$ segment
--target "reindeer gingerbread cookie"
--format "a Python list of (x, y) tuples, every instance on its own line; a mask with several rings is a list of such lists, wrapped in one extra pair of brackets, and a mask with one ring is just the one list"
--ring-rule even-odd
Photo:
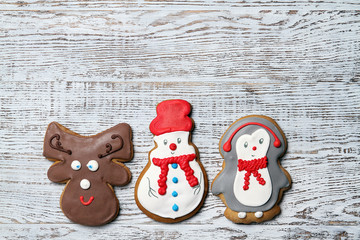
[(199, 160), (199, 155), (196, 147), (191, 141), (191, 137), (190, 133), (193, 128), (193, 122), (189, 115), (191, 110), (191, 106), (187, 101), (181, 100), (166, 100), (157, 105), (157, 117), (150, 123), (150, 131), (154, 134), (155, 148), (150, 151), (149, 156), (149, 162), (138, 178), (135, 189), (135, 199), (138, 206), (147, 216), (161, 222), (174, 223), (187, 219), (196, 213), (202, 205), (206, 196), (208, 187), (207, 177), (204, 169)]
[(83, 136), (71, 131), (58, 123), (52, 122), (48, 127), (45, 137), (43, 155), (50, 160), (56, 162), (48, 169), (48, 177), (51, 181), (59, 183), (67, 183), (61, 196), (60, 203), (61, 209), (68, 218), (74, 222), (85, 225), (94, 226), (106, 224), (111, 221), (118, 215), (119, 209), (119, 202), (115, 195), (111, 185), (123, 186), (130, 182), (131, 176), (129, 169), (122, 163), (131, 160), (133, 155), (132, 136), (132, 132), (130, 126), (125, 123), (119, 124), (103, 132), (93, 136)]
[(291, 180), (289, 173), (281, 166), (279, 159), (285, 154), (287, 147), (287, 143), (283, 132), (273, 119), (265, 116), (251, 115), (240, 119), (233, 123), (225, 132), (220, 141), (220, 152), (224, 160), (222, 169), (212, 183), (212, 193), (219, 196), (226, 206), (224, 215), (233, 222), (247, 224), (253, 222), (262, 222), (272, 218), (280, 213), (279, 201), (280, 201), (284, 190), (290, 188)]

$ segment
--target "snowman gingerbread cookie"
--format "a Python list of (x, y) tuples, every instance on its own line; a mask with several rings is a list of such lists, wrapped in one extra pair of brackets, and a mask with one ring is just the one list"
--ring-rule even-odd
[(207, 176), (203, 167), (199, 160), (199, 156), (197, 148), (191, 141), (191, 132), (193, 128), (193, 121), (189, 116), (191, 109), (190, 104), (184, 100), (176, 99), (178, 100), (167, 100), (160, 103), (156, 108), (157, 116), (150, 124), (150, 130), (154, 135), (155, 147), (149, 152), (149, 162), (138, 178), (135, 189), (135, 199), (138, 206), (146, 215), (153, 219), (161, 222), (172, 223), (179, 222), (189, 218), (199, 210), (203, 203), (207, 193), (208, 185)]
[(213, 194), (218, 195), (226, 206), (224, 215), (233, 222), (247, 224), (253, 222), (262, 222), (271, 219), (280, 213), (280, 208), (278, 204), (282, 197), (283, 191), (289, 189), (291, 184), (291, 179), (289, 174), (281, 165), (279, 159), (285, 154), (287, 147), (285, 135), (273, 119), (265, 116), (252, 115), (237, 120), (229, 127), (221, 138), (219, 147), (221, 155), (224, 159), (222, 169), (212, 183), (212, 190)]

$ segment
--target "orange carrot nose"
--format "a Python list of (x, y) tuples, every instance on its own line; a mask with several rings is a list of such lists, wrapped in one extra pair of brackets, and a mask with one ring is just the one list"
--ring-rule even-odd
[(175, 150), (177, 149), (177, 145), (175, 143), (171, 143), (173, 144), (170, 144), (169, 148), (174, 151)]
[(252, 146), (254, 147), (251, 149), (255, 151), (257, 148), (256, 146)]

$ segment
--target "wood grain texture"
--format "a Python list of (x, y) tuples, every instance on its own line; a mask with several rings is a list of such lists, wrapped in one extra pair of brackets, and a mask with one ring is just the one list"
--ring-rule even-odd
[[(77, 239), (81, 238), (104, 239), (187, 239), (268, 239), (270, 235), (278, 239), (358, 239), (360, 222), (360, 85), (360, 14), (358, 1), (242, 1), (141, 1), (67, 1), (59, 2), (29, 1), (25, 2), (3, 1), (0, 5), (0, 157), (0, 237), (6, 239)], [(133, 193), (136, 180), (148, 160), (148, 153), (153, 147), (152, 136), (147, 126), (155, 116), (155, 107), (161, 100), (179, 98), (188, 100), (193, 106), (192, 116), (196, 125), (193, 135), (193, 141), (199, 149), (201, 160), (211, 182), (221, 169), (222, 159), (218, 151), (219, 139), (230, 124), (238, 118), (251, 114), (268, 115), (277, 121), (288, 139), (289, 148), (281, 163), (292, 176), (293, 187), (285, 193), (281, 206), (282, 214), (271, 221), (249, 226), (233, 224), (222, 215), (225, 208), (220, 199), (210, 193), (202, 209), (193, 218), (175, 225), (157, 223), (145, 216), (136, 206)], [(102, 227), (85, 227), (70, 222), (60, 210), (59, 199), (64, 185), (51, 183), (45, 174), (51, 163), (42, 156), (42, 143), (47, 124), (55, 120), (81, 134), (90, 135), (102, 131), (120, 122), (127, 122), (133, 127), (135, 151), (134, 159), (126, 164), (134, 175), (131, 183), (124, 187), (114, 187), (120, 202), (120, 215), (114, 222)]]
[(238, 11), (253, 9), (259, 9), (292, 10), (296, 9), (319, 10), (353, 10), (359, 7), (360, 3), (355, 0), (303, 0), (299, 1), (273, 0), (246, 0), (241, 1), (231, 0), (224, 1), (218, 0), (154, 0), (126, 1), (122, 0), (118, 1), (110, 0), (82, 0), (76, 1), (72, 0), (56, 1), (34, 0), (5, 0), (0, 3), (1, 8), (5, 10), (16, 10), (21, 9), (33, 11), (44, 10), (50, 9), (55, 10), (63, 9), (70, 10), (85, 10), (85, 11), (98, 9), (104, 11), (118, 9), (140, 9), (169, 10), (204, 10), (224, 10), (233, 9)]

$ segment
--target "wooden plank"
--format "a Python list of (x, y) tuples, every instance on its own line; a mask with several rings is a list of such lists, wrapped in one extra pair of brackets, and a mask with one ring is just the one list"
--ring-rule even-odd
[[(268, 237), (294, 239), (315, 238), (320, 239), (359, 238), (360, 213), (359, 136), (360, 96), (359, 72), (360, 46), (360, 20), (358, 11), (318, 10), (322, 8), (357, 7), (358, 1), (297, 2), (298, 10), (283, 10), (296, 4), (271, 1), (236, 3), (199, 2), (199, 6), (211, 7), (217, 4), (242, 6), (244, 10), (200, 11), (173, 10), (172, 6), (197, 6), (195, 2), (150, 2), (136, 3), (145, 8), (171, 6), (155, 11), (145, 9), (132, 10), (131, 2), (125, 5), (130, 9), (108, 9), (123, 2), (80, 2), (28, 2), (23, 4), (7, 1), (0, 5), (2, 9), (19, 5), (15, 11), (2, 11), (0, 17), (0, 81), (0, 237), (12, 239), (19, 238), (40, 239), (57, 238), (76, 239), (80, 237), (97, 238), (201, 238), (205, 239), (224, 238), (264, 239)], [(192, 140), (199, 148), (201, 159), (211, 182), (221, 168), (222, 160), (218, 151), (218, 142), (222, 134), (233, 121), (248, 114), (263, 114), (274, 118), (285, 132), (290, 147), (282, 162), (293, 178), (293, 187), (284, 196), (281, 215), (269, 222), (252, 226), (235, 225), (223, 216), (224, 206), (218, 198), (210, 193), (199, 213), (185, 222), (173, 225), (159, 224), (146, 217), (136, 206), (133, 195), (136, 180), (148, 160), (148, 152), (153, 146), (152, 136), (147, 127), (155, 115), (155, 106), (162, 100), (182, 97), (193, 105), (192, 117), (196, 125)], [(121, 204), (120, 215), (114, 222), (103, 227), (90, 228), (71, 223), (62, 213), (59, 206), (59, 199), (64, 185), (51, 183), (45, 174), (51, 163), (42, 156), (42, 143), (47, 124), (55, 120), (81, 134), (94, 134), (121, 122), (128, 122), (134, 130), (135, 157), (128, 165), (134, 177), (128, 186), (114, 188)]]
[(176, 1), (170, 0), (160, 1), (156, 0), (136, 1), (131, 1), (87, 0), (74, 1), (74, 0), (57, 1), (31, 0), (24, 1), (6, 0), (1, 2), (0, 9), (16, 11), (20, 9), (25, 11), (64, 10), (86, 10), (84, 11), (93, 10), (112, 11), (115, 9), (126, 9), (130, 10), (147, 9), (159, 10), (163, 9), (170, 10), (230, 10), (241, 11), (245, 9), (249, 10), (253, 9), (280, 10), (353, 10), (359, 10), (359, 2), (355, 0), (348, 0), (344, 1), (338, 0), (325, 0), (327, 1), (317, 0), (313, 1), (309, 0), (297, 1), (265, 0), (259, 1), (253, 0), (243, 1), (229, 0), (225, 1), (211, 0), (192, 0), (184, 1), (180, 0)]
[(19, 229), (13, 224), (1, 226), (1, 230), (0, 237), (5, 232), (9, 238), (16, 239), (77, 239), (81, 238), (102, 239), (108, 239), (119, 238), (123, 239), (127, 236), (132, 239), (140, 239), (144, 238), (151, 239), (212, 239), (216, 238), (231, 239), (266, 239), (270, 236), (274, 239), (356, 239), (360, 236), (357, 227), (341, 227), (329, 226), (331, 227), (297, 226), (290, 225), (284, 226), (263, 226), (259, 228), (252, 226), (237, 225), (227, 226), (223, 225), (200, 229), (195, 225), (187, 225), (180, 231), (176, 225), (155, 224), (137, 225), (123, 227), (112, 224), (99, 228), (94, 228), (82, 226), (74, 224), (69, 224), (58, 226), (51, 224), (24, 224), (23, 228)]
[(142, 79), (178, 81), (177, 79), (190, 80), (202, 77), (208, 80), (231, 80), (247, 79), (251, 81), (265, 79), (299, 82), (303, 80), (312, 81), (334, 81), (354, 78), (358, 63), (360, 24), (359, 12), (353, 11), (261, 11), (251, 14), (226, 11), (183, 12), (154, 11), (74, 12), (6, 12), (0, 17), (3, 24), (3, 36), (0, 40), (1, 52), (0, 64), (4, 66), (0, 70), (0, 76), (16, 75), (15, 79), (33, 78), (47, 80), (56, 77), (63, 79), (80, 76), (100, 76), (118, 79)]

